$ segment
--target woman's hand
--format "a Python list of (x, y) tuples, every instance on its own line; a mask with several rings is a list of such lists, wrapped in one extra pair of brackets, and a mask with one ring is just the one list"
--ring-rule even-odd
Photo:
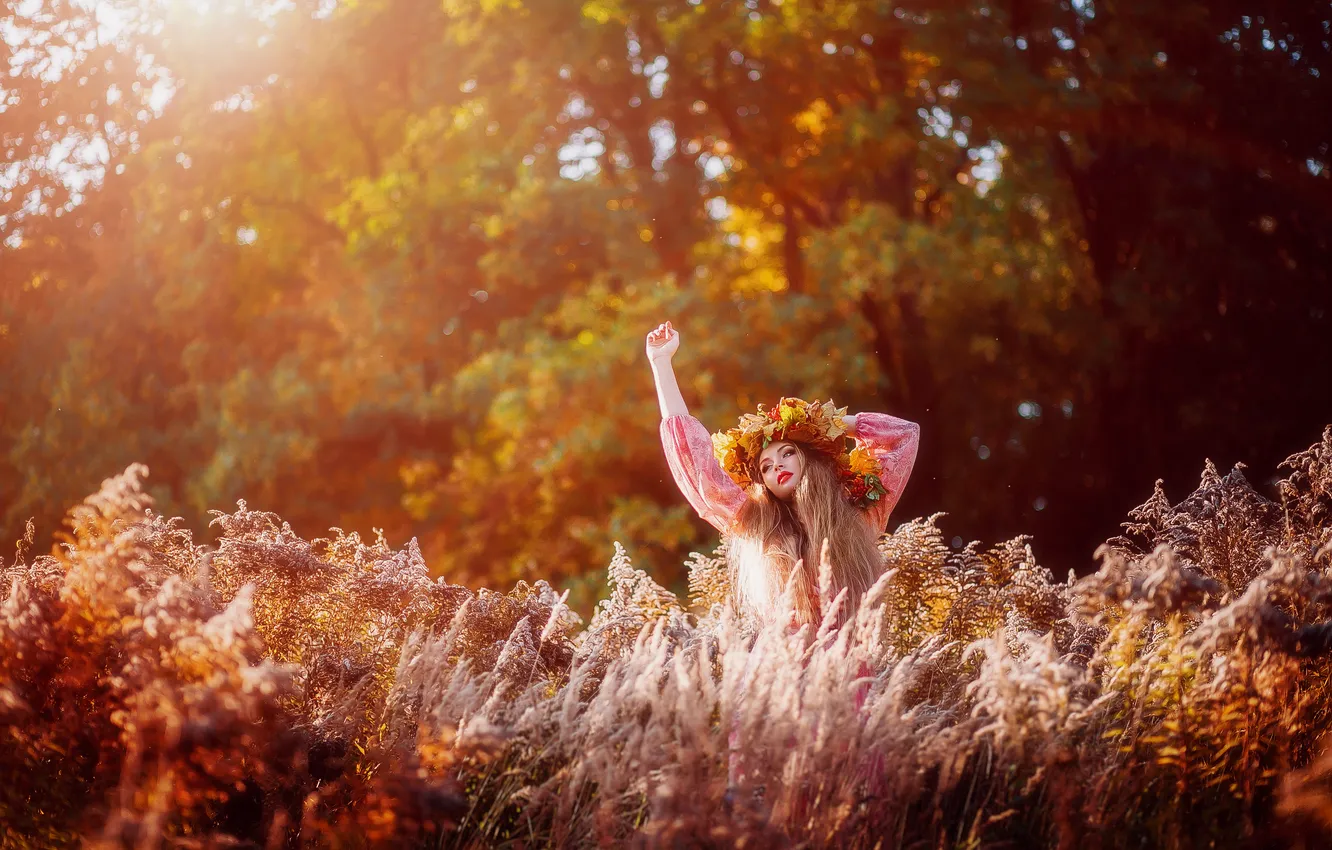
[(847, 430), (848, 434), (855, 434), (857, 416), (854, 414), (848, 414), (841, 417)]
[(646, 340), (646, 352), (648, 359), (654, 363), (661, 360), (669, 361), (679, 348), (680, 336), (673, 328), (669, 320), (659, 326), (648, 334)]

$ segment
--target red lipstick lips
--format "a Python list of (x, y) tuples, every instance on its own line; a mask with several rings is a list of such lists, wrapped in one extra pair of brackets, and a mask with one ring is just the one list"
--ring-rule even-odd
[(779, 473), (777, 480), (778, 484), (783, 484), (792, 477), (793, 473), (786, 471)]

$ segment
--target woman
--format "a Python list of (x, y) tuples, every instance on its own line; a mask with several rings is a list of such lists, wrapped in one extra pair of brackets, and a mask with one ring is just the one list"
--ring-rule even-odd
[[(738, 427), (713, 436), (687, 410), (670, 363), (681, 339), (668, 321), (647, 335), (646, 351), (653, 370), (662, 417), (660, 436), (674, 479), (698, 514), (729, 538), (728, 567), (737, 608), (766, 622), (780, 617), (793, 627), (821, 622), (817, 575), (821, 548), (827, 540), (834, 596), (844, 588), (848, 594), (837, 619), (843, 622), (882, 571), (882, 557), (875, 544), (910, 475), (917, 454), (919, 426), (881, 413), (846, 414), (844, 408), (783, 398), (774, 409), (743, 416)], [(789, 580), (794, 610), (783, 610), (780, 603)], [(846, 438), (855, 438), (856, 449), (847, 451)]]

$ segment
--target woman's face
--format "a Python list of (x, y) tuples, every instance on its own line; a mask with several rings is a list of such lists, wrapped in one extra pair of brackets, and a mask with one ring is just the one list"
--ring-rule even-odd
[(771, 493), (779, 499), (788, 500), (796, 490), (803, 472), (803, 455), (792, 442), (779, 441), (770, 444), (762, 452), (759, 459), (759, 470), (764, 484)]

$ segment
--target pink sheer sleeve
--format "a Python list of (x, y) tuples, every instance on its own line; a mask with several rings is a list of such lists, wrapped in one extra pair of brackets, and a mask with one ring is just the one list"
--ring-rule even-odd
[(660, 435), (667, 460), (676, 483), (690, 504), (702, 518), (724, 533), (728, 533), (737, 514), (747, 498), (743, 490), (725, 472), (715, 458), (709, 433), (699, 420), (686, 414), (664, 418), (660, 426)]
[(856, 415), (854, 436), (858, 443), (868, 449), (878, 462), (880, 479), (889, 493), (869, 508), (869, 517), (877, 530), (885, 529), (891, 510), (896, 505), (912, 471), (917, 454), (919, 439), (919, 425), (882, 413), (860, 413)]

